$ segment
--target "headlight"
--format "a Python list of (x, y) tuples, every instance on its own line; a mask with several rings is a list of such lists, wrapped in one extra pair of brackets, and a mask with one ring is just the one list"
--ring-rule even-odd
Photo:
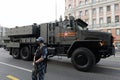
[(106, 41), (102, 41), (101, 40), (100, 45), (103, 46), (107, 45), (107, 42)]

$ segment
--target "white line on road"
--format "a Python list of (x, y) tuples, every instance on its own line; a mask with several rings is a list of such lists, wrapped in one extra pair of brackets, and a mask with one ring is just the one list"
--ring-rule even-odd
[(33, 71), (22, 67), (21, 67), (9, 64), (8, 63), (0, 62), (0, 64), (1, 64), (11, 67), (22, 70), (30, 72), (31, 72)]
[[(11, 67), (22, 70), (29, 72), (32, 72), (32, 70), (21, 67), (9, 64), (8, 63), (0, 62), (0, 64), (1, 64)], [(98, 67), (110, 69), (116, 70), (120, 70), (120, 68), (111, 67), (107, 66), (98, 66)]]

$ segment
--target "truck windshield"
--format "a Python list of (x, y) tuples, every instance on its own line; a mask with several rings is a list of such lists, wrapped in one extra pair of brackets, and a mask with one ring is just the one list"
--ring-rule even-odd
[(79, 25), (77, 25), (78, 29), (81, 30), (88, 30), (87, 26), (86, 28), (85, 26), (84, 28)]
[(80, 29), (78, 30), (83, 30), (83, 28), (79, 25), (76, 26)]

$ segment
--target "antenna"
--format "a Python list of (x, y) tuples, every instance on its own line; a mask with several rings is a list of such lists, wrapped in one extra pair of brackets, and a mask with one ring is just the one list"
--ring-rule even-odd
[(57, 0), (55, 0), (55, 21), (57, 21)]

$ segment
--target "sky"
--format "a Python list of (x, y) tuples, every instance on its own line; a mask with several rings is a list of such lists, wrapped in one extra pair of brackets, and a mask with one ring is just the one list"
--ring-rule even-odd
[(17, 26), (21, 26), (30, 25), (34, 23), (38, 23), (37, 24), (48, 22), (55, 21), (56, 17), (56, 12), (57, 14), (57, 19), (58, 21), (61, 14), (63, 18), (64, 17), (65, 5), (65, 0), (0, 0), (0, 26), (11, 28)]

